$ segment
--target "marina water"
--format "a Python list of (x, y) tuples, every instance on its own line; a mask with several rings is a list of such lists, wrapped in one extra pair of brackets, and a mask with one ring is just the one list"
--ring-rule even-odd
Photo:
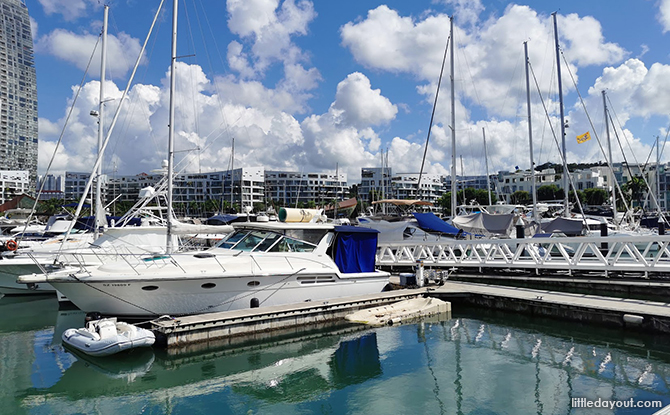
[(574, 409), (575, 398), (627, 401), (661, 400), (664, 406), (670, 404), (670, 347), (666, 337), (512, 314), (455, 307), (455, 313), (446, 319), (379, 328), (343, 326), (296, 336), (285, 336), (234, 347), (223, 345), (171, 351), (146, 349), (104, 358), (79, 357), (62, 348), (60, 337), (65, 328), (83, 326), (85, 316), (79, 311), (59, 311), (55, 297), (37, 297), (28, 299), (0, 297), (0, 405), (3, 414), (69, 414), (73, 413), (128, 414), (268, 413), (277, 414), (416, 414), (577, 414), (582, 413), (651, 414), (658, 409)]

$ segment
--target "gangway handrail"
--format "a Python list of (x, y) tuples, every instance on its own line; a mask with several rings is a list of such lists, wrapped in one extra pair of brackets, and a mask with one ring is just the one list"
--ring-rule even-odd
[(443, 240), (438, 242), (410, 241), (391, 243), (379, 243), (376, 258), (376, 266), (399, 266), (414, 265), (420, 260), (429, 267), (484, 268), (561, 269), (571, 271), (636, 272), (644, 272), (646, 277), (648, 272), (670, 272), (670, 235), (621, 235), (612, 237), (588, 236), (547, 238), (498, 239)]

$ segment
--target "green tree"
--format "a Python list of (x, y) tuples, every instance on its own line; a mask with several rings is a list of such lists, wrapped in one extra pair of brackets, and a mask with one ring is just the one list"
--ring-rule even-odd
[(473, 201), (481, 205), (489, 205), (489, 193), (491, 193), (491, 201), (494, 205), (497, 201), (497, 197), (493, 193), (488, 191), (484, 189), (475, 189), (470, 187), (462, 190), (458, 191), (457, 195), (457, 199), (458, 203), (462, 203), (469, 204)]
[(542, 201), (559, 200), (563, 199), (565, 194), (563, 189), (559, 188), (557, 185), (551, 184), (553, 185), (544, 185), (537, 188), (537, 200)]
[(60, 212), (62, 207), (65, 203), (64, 199), (51, 198), (53, 199), (45, 200), (38, 204), (37, 211), (37, 215), (46, 215), (50, 216)]
[(115, 204), (114, 215), (117, 216), (122, 216), (126, 213), (134, 206), (134, 202), (126, 201), (117, 201)]
[(203, 217), (210, 217), (216, 212), (220, 211), (220, 201), (212, 199), (207, 199), (204, 203), (204, 208)]
[(579, 199), (580, 203), (584, 203), (585, 199), (585, 196), (583, 192), (578, 190), (576, 192), (576, 197), (575, 196), (575, 191), (571, 190), (568, 193), (568, 198), (569, 202), (574, 203), (576, 203), (577, 199), (576, 199), (577, 196)]
[(519, 204), (524, 205), (528, 204), (532, 202), (532, 199), (529, 192), (521, 190), (515, 192), (511, 195), (510, 200), (512, 204)]
[(445, 193), (439, 198), (437, 202), (442, 211), (442, 214), (448, 216), (452, 214), (451, 211), (451, 192), (446, 192), (448, 193)]
[(382, 199), (382, 195), (381, 190), (373, 189), (371, 189), (369, 193), (369, 198), (367, 199), (371, 201), (369, 202), (377, 201)]
[(590, 188), (583, 191), (584, 198), (583, 199), (587, 204), (592, 205), (601, 205), (607, 202), (609, 198), (609, 194), (606, 190), (598, 188)]
[(621, 186), (621, 188), (625, 195), (627, 201), (637, 202), (637, 206), (642, 206), (642, 198), (646, 189), (646, 185), (644, 179), (639, 175), (631, 178), (625, 183)]
[(354, 197), (358, 198), (359, 194), (359, 186), (358, 184), (354, 184), (349, 187), (348, 192), (350, 198), (354, 198)]

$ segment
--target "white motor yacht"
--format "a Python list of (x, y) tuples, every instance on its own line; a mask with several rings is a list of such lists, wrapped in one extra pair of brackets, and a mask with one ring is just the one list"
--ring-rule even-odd
[(312, 301), (321, 301), (339, 297), (369, 294), (381, 292), (388, 285), (389, 273), (375, 270), (375, 253), (377, 246), (377, 230), (321, 223), (249, 223), (234, 224), (235, 231), (222, 240), (216, 247), (203, 251), (140, 256), (106, 264), (79, 273), (72, 269), (49, 274), (33, 274), (19, 277), (17, 282), (37, 284), (48, 282), (84, 311), (116, 316), (150, 316), (169, 315), (174, 316)]

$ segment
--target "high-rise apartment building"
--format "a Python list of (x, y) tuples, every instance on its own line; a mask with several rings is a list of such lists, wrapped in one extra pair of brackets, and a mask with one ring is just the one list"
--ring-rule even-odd
[(0, 170), (25, 170), (30, 172), (31, 189), (37, 178), (38, 127), (36, 75), (33, 54), (33, 42), (28, 10), (23, 0), (0, 0)]

